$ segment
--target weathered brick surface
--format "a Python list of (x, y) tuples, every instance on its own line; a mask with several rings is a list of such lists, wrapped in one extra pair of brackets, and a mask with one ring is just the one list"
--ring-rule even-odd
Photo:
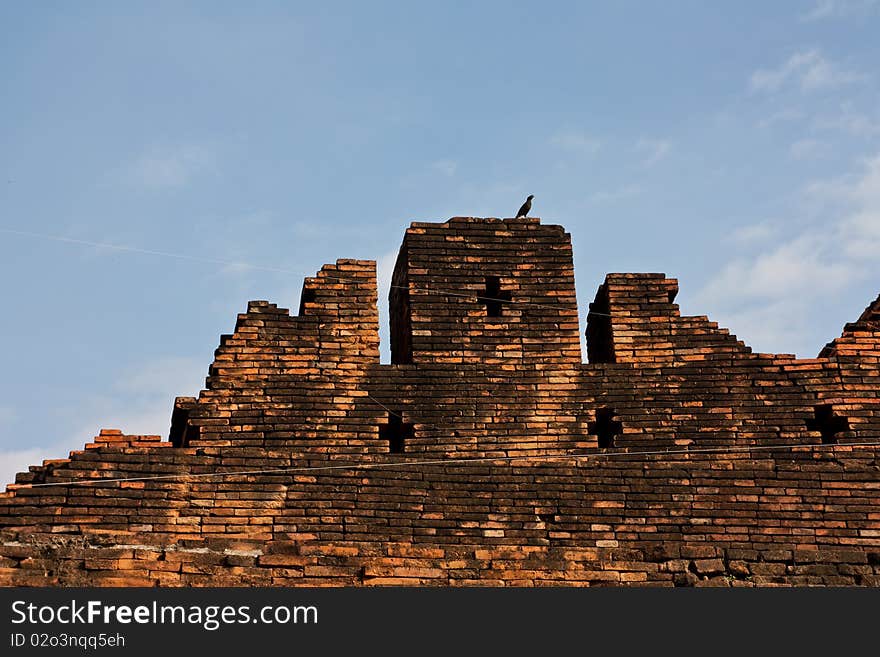
[(674, 303), (678, 283), (662, 274), (608, 274), (586, 318), (589, 364), (582, 364), (570, 239), (563, 229), (534, 219), (500, 220), (456, 218), (442, 224), (414, 223), (405, 236), (391, 285), (392, 365), (379, 365), (375, 262), (340, 260), (306, 281), (298, 315), (264, 301), (251, 302), (230, 335), (223, 335), (199, 398), (178, 398), (171, 413), (169, 440), (105, 430), (82, 450), (31, 468), (0, 494), (0, 584), (177, 586), (242, 585), (700, 585), (879, 585), (880, 574), (880, 297), (815, 359), (756, 353), (705, 317), (682, 317)]

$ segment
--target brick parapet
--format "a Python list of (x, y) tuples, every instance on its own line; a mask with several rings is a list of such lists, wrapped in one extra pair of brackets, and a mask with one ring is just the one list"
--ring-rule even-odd
[[(0, 499), (0, 585), (386, 584), (591, 585), (607, 584), (720, 585), (821, 584), (877, 585), (880, 560), (880, 376), (876, 301), (815, 359), (756, 353), (705, 317), (682, 317), (674, 302), (679, 283), (663, 274), (609, 274), (599, 289), (586, 321), (589, 363), (581, 362), (570, 239), (563, 229), (532, 218), (513, 220), (455, 218), (442, 224), (413, 223), (405, 238), (390, 289), (393, 365), (379, 364), (375, 261), (339, 260), (305, 281), (298, 315), (265, 301), (252, 301), (220, 343), (200, 396), (175, 399), (169, 440), (106, 429), (82, 449), (21, 472)], [(496, 283), (500, 309), (484, 295)]]

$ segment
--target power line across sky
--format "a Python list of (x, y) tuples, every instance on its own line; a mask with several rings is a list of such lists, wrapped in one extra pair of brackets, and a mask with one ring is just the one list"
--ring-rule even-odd
[[(178, 253), (94, 241), (0, 227), (0, 232), (8, 234), (54, 241), (77, 245), (121, 251), (223, 266), (286, 274), (303, 278), (312, 278), (312, 275), (283, 268), (266, 266), (242, 261), (232, 261)], [(555, 306), (522, 300), (487, 297), (476, 292), (468, 294), (458, 291), (429, 287), (418, 290), (462, 298), (475, 298), (508, 304), (558, 310), (560, 306)], [(346, 283), (360, 282), (355, 279), (323, 274), (322, 279)], [(585, 314), (610, 317), (612, 315), (589, 310)], [(390, 289), (403, 289), (413, 291), (410, 287), (390, 284)]]

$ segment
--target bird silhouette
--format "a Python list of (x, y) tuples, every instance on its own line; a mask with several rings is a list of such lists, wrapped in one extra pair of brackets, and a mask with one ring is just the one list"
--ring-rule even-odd
[(534, 195), (529, 195), (524, 203), (521, 207), (516, 215), (516, 218), (522, 217), (526, 217), (531, 208), (532, 199), (534, 198)]

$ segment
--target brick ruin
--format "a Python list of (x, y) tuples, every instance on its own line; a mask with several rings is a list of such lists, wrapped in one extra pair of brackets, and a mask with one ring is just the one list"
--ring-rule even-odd
[(200, 396), (175, 400), (168, 439), (105, 430), (81, 451), (30, 468), (0, 495), (0, 585), (244, 586), (463, 585), (880, 585), (880, 296), (813, 360), (755, 352), (705, 317), (682, 317), (676, 304), (677, 282), (661, 274), (608, 274), (585, 315), (588, 364), (582, 360), (570, 236), (562, 228), (531, 219), (454, 218), (443, 223), (413, 223), (406, 233), (393, 275), (390, 299), (392, 365), (380, 364), (375, 261), (340, 260), (305, 280), (298, 315), (265, 301), (251, 301), (230, 335), (223, 335)]

